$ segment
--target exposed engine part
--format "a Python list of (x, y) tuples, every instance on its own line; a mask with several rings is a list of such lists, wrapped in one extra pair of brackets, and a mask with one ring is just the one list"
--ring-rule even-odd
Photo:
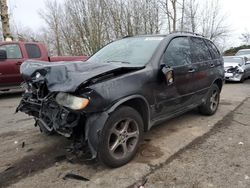
[(232, 66), (228, 67), (225, 67), (225, 78), (226, 80), (235, 81), (241, 81), (243, 79), (244, 75), (244, 71), (241, 67), (237, 66), (234, 67)]
[(49, 132), (53, 131), (53, 127), (48, 125), (47, 126), (47, 122), (46, 124), (42, 119), (37, 119), (37, 122), (35, 123), (40, 124), (46, 128)]

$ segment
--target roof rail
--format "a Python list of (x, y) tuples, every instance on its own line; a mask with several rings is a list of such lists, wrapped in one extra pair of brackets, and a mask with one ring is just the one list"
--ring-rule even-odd
[(171, 35), (173, 33), (186, 33), (198, 36), (205, 37), (202, 35), (197, 33), (186, 31), (173, 31), (172, 33), (171, 31)]

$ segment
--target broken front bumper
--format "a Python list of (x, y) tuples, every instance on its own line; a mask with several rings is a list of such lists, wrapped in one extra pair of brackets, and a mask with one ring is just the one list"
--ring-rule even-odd
[(87, 144), (91, 152), (93, 158), (97, 157), (97, 153), (100, 142), (100, 135), (105, 123), (109, 116), (107, 112), (94, 113), (90, 114), (85, 114), (81, 112), (74, 111), (59, 105), (55, 100), (53, 96), (46, 99), (39, 100), (32, 98), (32, 94), (26, 93), (20, 103), (16, 111), (20, 111), (32, 116), (34, 116), (36, 122), (35, 125), (42, 126), (50, 132), (55, 131), (63, 136), (73, 138), (75, 143), (81, 141), (83, 145)]
[(241, 81), (244, 75), (243, 73), (227, 73), (226, 71), (225, 76), (225, 80), (230, 81)]
[(25, 113), (34, 117), (36, 121), (36, 125), (42, 126), (48, 130), (49, 132), (54, 131), (55, 131), (67, 137), (71, 136), (73, 132), (73, 128), (77, 126), (79, 122), (81, 116), (80, 113), (75, 112), (68, 109), (57, 104), (57, 102), (52, 98), (38, 100), (40, 99), (34, 99), (30, 97), (25, 97), (30, 94), (25, 94), (18, 107), (17, 110)]

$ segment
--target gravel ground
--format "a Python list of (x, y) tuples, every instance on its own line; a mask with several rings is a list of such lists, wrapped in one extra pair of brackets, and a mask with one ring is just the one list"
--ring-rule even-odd
[[(202, 137), (208, 134), (212, 137), (209, 132), (218, 133), (214, 127), (224, 127), (228, 129), (234, 125), (247, 128), (243, 124), (248, 125), (250, 109), (242, 110), (244, 113), (239, 112), (235, 113), (235, 108), (244, 100), (250, 96), (250, 79), (243, 83), (228, 83), (224, 85), (221, 96), (221, 102), (218, 110), (216, 114), (212, 116), (201, 116), (196, 109), (181, 116), (165, 122), (155, 127), (144, 135), (145, 140), (142, 144), (134, 160), (121, 168), (111, 169), (95, 161), (85, 161), (85, 158), (77, 158), (74, 160), (69, 160), (72, 156), (65, 150), (71, 143), (71, 141), (61, 136), (46, 136), (40, 133), (39, 129), (33, 126), (34, 120), (30, 117), (22, 113), (15, 114), (15, 110), (21, 98), (21, 94), (8, 93), (0, 95), (0, 188), (4, 187), (31, 188), (35, 187), (38, 188), (50, 187), (57, 188), (79, 187), (100, 188), (106, 187), (110, 188), (125, 187), (132, 185), (145, 177), (149, 179), (145, 186), (150, 187), (208, 187), (214, 185), (214, 187), (220, 187), (220, 185), (215, 183), (205, 176), (205, 173), (200, 173), (200, 177), (186, 171), (190, 169), (191, 162), (197, 161), (198, 166), (192, 167), (197, 173), (205, 169), (213, 177), (211, 169), (219, 170), (226, 174), (225, 177), (228, 178), (234, 173), (238, 173), (238, 179), (233, 182), (236, 184), (228, 183), (232, 187), (248, 186), (246, 185), (249, 174), (245, 171), (237, 171), (233, 169), (242, 169), (246, 164), (244, 160), (247, 153), (242, 154), (237, 150), (247, 147), (247, 143), (237, 130), (231, 130), (235, 135), (219, 139), (220, 145), (212, 143), (214, 148), (206, 154), (206, 147), (212, 148), (209, 146), (194, 145), (186, 150), (187, 146), (191, 143), (197, 143), (197, 139), (203, 140)], [(214, 151), (224, 155), (224, 152), (230, 150), (230, 148), (235, 150), (235, 157), (229, 156), (234, 160), (224, 163), (229, 165), (223, 168), (213, 160)], [(62, 178), (68, 173), (72, 173), (80, 175), (89, 179), (91, 181), (83, 181), (67, 179)], [(205, 160), (214, 162), (217, 166), (209, 168), (203, 163)], [(200, 154), (195, 156), (190, 155), (200, 147)], [(229, 141), (235, 148), (227, 146), (225, 139)], [(233, 111), (235, 115), (225, 118), (226, 115)], [(224, 118), (229, 120), (225, 123), (218, 123)], [(187, 155), (182, 158), (178, 157), (185, 151)], [(170, 166), (176, 157), (179, 162)], [(229, 187), (222, 180), (222, 187)], [(239, 145), (239, 141), (245, 143)], [(178, 176), (174, 174), (175, 169)], [(244, 135), (248, 133), (244, 130)], [(160, 174), (154, 175), (159, 171)], [(187, 163), (185, 168), (185, 159)], [(181, 164), (180, 159), (184, 162)], [(232, 163), (232, 167), (228, 166)]]
[(186, 149), (178, 153), (171, 159), (166, 162), (166, 164), (158, 168), (153, 172), (146, 176), (147, 182), (144, 187), (180, 187), (191, 188), (205, 187), (246, 188), (250, 188), (250, 136), (250, 99), (247, 99), (242, 105), (233, 112), (228, 115), (214, 127), (211, 131), (201, 138), (197, 140)]

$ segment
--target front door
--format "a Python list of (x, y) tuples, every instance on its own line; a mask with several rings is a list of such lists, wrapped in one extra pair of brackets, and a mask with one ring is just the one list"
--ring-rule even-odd
[(193, 74), (195, 70), (192, 65), (191, 60), (191, 51), (188, 37), (179, 37), (173, 39), (169, 44), (163, 56), (161, 63), (165, 66), (173, 69), (173, 82), (170, 86), (163, 81), (158, 86), (158, 88), (155, 94), (156, 100), (156, 109), (158, 112), (159, 116), (164, 116), (179, 112), (186, 109), (192, 103), (193, 99), (193, 90), (195, 83), (193, 79)]
[(3, 44), (5, 45), (1, 45), (0, 48), (1, 50), (5, 50), (7, 54), (7, 59), (3, 60), (0, 61), (0, 86), (2, 87), (16, 85), (20, 84), (22, 81), (22, 79), (20, 73), (20, 66), (23, 61), (22, 53), (18, 44)]

